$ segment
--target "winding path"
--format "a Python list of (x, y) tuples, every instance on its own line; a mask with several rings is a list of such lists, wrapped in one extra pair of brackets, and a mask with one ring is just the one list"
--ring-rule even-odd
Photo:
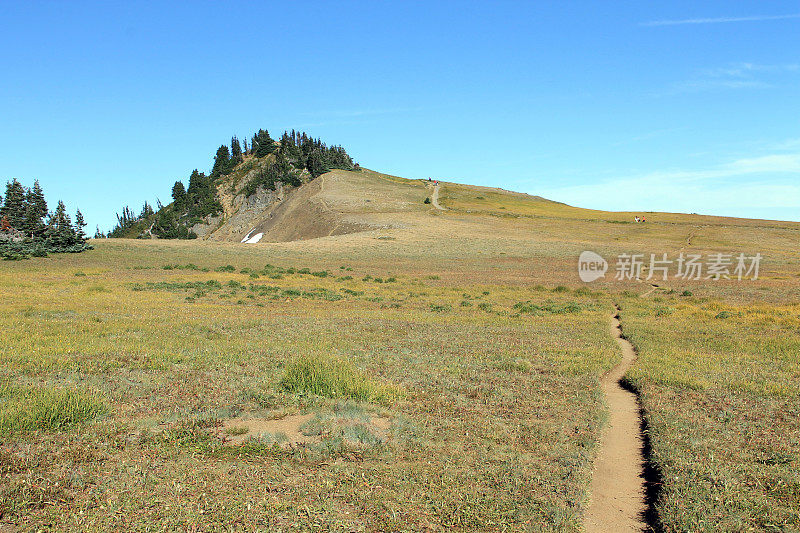
[(632, 344), (623, 336), (619, 318), (620, 309), (617, 305), (610, 329), (622, 352), (622, 361), (601, 378), (601, 385), (609, 411), (609, 417), (602, 432), (598, 454), (596, 458), (590, 489), (591, 499), (585, 517), (585, 530), (590, 533), (641, 531), (647, 527), (643, 519), (646, 510), (643, 448), (644, 444), (641, 431), (640, 409), (636, 395), (622, 387), (619, 382), (635, 360), (636, 353)]
[(447, 210), (447, 209), (443, 207), (438, 203), (439, 191), (440, 186), (437, 183), (434, 187), (431, 199), (432, 206), (441, 211)]

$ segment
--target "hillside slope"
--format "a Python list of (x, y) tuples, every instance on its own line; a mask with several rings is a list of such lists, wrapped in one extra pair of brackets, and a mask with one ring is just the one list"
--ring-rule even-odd
[[(597, 222), (604, 228), (613, 223), (615, 232), (629, 223), (639, 233), (652, 233), (665, 226), (688, 226), (683, 237), (689, 241), (708, 227), (798, 229), (800, 223), (733, 218), (692, 214), (645, 212), (611, 212), (579, 208), (540, 197), (496, 188), (442, 182), (438, 201), (446, 210), (441, 211), (424, 202), (433, 193), (433, 184), (424, 180), (411, 180), (363, 169), (356, 171), (334, 170), (296, 187), (279, 184), (274, 191), (260, 189), (249, 197), (237, 191), (238, 185), (259, 168), (255, 167), (244, 173), (237, 171), (217, 186), (224, 209), (224, 214), (194, 228), (203, 238), (216, 241), (247, 242), (287, 242), (391, 228), (414, 228), (423, 232), (440, 226), (446, 232), (465, 222), (482, 225), (490, 232), (500, 218), (520, 230), (527, 226), (522, 221), (538, 222), (538, 227), (561, 224), (564, 230), (560, 237), (569, 240), (569, 227), (576, 222)], [(635, 215), (646, 216), (646, 224), (633, 224)]]

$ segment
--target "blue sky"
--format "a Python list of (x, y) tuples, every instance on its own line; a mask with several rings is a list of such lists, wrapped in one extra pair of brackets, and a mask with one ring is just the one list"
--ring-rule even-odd
[(527, 192), (584, 207), (621, 210), (659, 210), (800, 220), (800, 1), (783, 2), (252, 2), (199, 2), (4, 2), (0, 4), (0, 179), (40, 180), (52, 205), (58, 197), (83, 211), (91, 227), (111, 228), (121, 206), (169, 200), (170, 186), (196, 168), (209, 171), (216, 148), (236, 134), (241, 138), (264, 126), (275, 136), (285, 129), (300, 128), (330, 143), (341, 144), (365, 167), (406, 177), (436, 177)]

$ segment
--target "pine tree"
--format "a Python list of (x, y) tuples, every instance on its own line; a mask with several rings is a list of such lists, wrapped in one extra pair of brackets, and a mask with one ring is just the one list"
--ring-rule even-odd
[(231, 160), (237, 163), (241, 162), (243, 153), (242, 154), (242, 149), (238, 137), (234, 136), (231, 141)]
[(26, 192), (24, 187), (15, 178), (12, 181), (7, 183), (4, 203), (2, 209), (0, 209), (0, 214), (7, 217), (11, 227), (22, 230), (25, 226), (26, 210)]
[(308, 170), (312, 177), (315, 178), (329, 171), (328, 165), (322, 152), (318, 149), (315, 149), (309, 154), (306, 165)]
[(214, 162), (210, 176), (212, 178), (217, 178), (229, 172), (230, 164), (230, 154), (227, 145), (223, 145), (217, 150)]
[(50, 245), (57, 248), (62, 247), (67, 247), (75, 244), (76, 240), (75, 232), (63, 201), (59, 201), (55, 210), (50, 216), (46, 235)]
[(83, 242), (86, 240), (86, 235), (83, 229), (87, 225), (82, 214), (80, 210), (77, 210), (75, 218), (75, 234), (78, 241)]
[(141, 219), (146, 219), (150, 217), (150, 216), (154, 214), (154, 211), (147, 201), (145, 201), (141, 212), (138, 218)]
[(31, 191), (29, 190), (26, 195), (25, 214), (23, 223), (19, 229), (25, 232), (28, 236), (33, 237), (41, 234), (45, 228), (44, 223), (41, 217), (39, 217), (34, 204), (30, 200)]
[(105, 238), (105, 234), (100, 230), (99, 225), (96, 226), (96, 231), (94, 235), (94, 239), (101, 239)]
[(44, 219), (48, 213), (48, 209), (42, 188), (37, 180), (35, 180), (33, 186), (28, 195), (28, 202), (34, 206), (36, 215), (41, 219)]
[(260, 129), (257, 134), (253, 136), (252, 148), (254, 155), (259, 158), (264, 157), (275, 151), (275, 144), (273, 140), (269, 135), (268, 130)]
[(182, 182), (180, 181), (176, 181), (172, 189), (172, 196), (174, 203), (175, 208), (180, 211), (180, 210), (184, 209), (186, 202), (186, 191)]

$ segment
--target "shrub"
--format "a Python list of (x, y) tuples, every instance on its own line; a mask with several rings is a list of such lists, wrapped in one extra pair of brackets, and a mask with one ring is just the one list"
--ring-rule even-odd
[(426, 204), (431, 204), (431, 199), (428, 197), (426, 197), (423, 203)]

